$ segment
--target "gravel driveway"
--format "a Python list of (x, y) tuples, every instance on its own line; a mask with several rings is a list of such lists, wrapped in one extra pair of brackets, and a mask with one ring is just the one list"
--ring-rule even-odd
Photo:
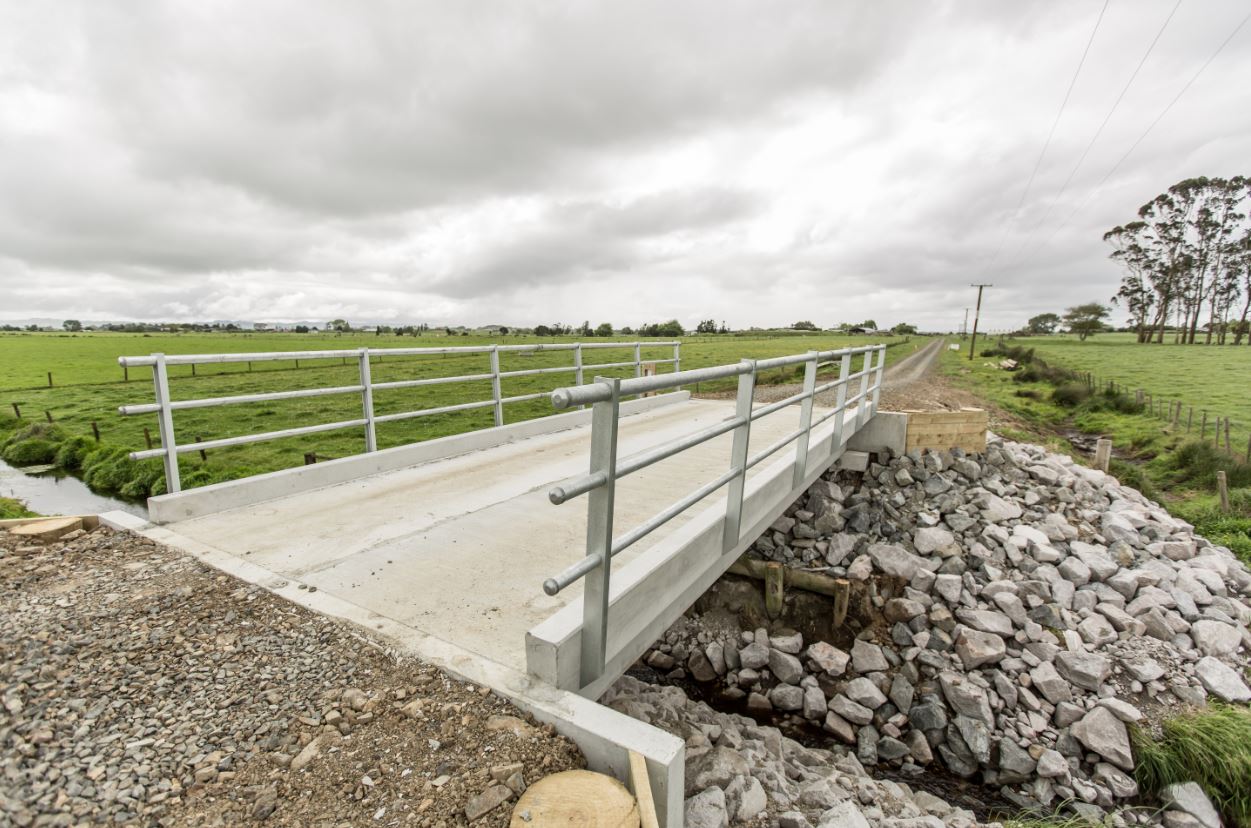
[(208, 568), (192, 558), (138, 536), (102, 529), (48, 547), (23, 545), (0, 529), (0, 778), (0, 826), (66, 826), (110, 824), (223, 826), (250, 823), (290, 826), (457, 826), (495, 802), (474, 825), (506, 825), (517, 790), (547, 774), (584, 764), (573, 744), (529, 722), (503, 700), (410, 659), (400, 660), (365, 642), (359, 633)]

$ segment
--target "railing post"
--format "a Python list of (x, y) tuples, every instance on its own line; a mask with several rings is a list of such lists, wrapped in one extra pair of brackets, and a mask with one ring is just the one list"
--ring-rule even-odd
[(839, 455), (842, 448), (842, 438), (846, 413), (845, 408), (847, 396), (847, 384), (851, 366), (851, 353), (843, 353), (841, 360), (839, 383), (837, 387), (835, 408), (837, 412), (834, 419), (834, 426), (831, 441), (830, 459), (834, 461)]
[(872, 413), (877, 413), (883, 379), (886, 350), (884, 346), (878, 351), (878, 364), (872, 396)]
[(634, 354), (635, 376), (636, 378), (641, 377), (641, 342), (634, 342)]
[(493, 399), (494, 425), (498, 428), (504, 424), (501, 385), (498, 345), (493, 345), (490, 352), (490, 367)]
[(869, 376), (872, 366), (873, 351), (866, 351), (861, 372), (861, 381), (859, 393), (857, 400), (857, 430), (865, 425), (868, 420), (868, 398)]
[(728, 483), (726, 514), (723, 538), (723, 551), (727, 552), (738, 543), (741, 525), (742, 509), (747, 471), (746, 466), (748, 455), (756, 369), (754, 360), (745, 359), (740, 363), (750, 368), (739, 376), (738, 391), (736, 401), (736, 418), (741, 424), (734, 429), (730, 463), (730, 468), (738, 470), (737, 475)]
[(599, 558), (598, 566), (586, 575), (583, 594), (583, 623), (581, 637), (580, 682), (583, 688), (600, 677), (605, 670), (611, 572), (618, 430), (620, 395), (620, 380), (596, 376), (595, 381), (610, 386), (611, 399), (593, 404), (590, 461), (590, 473), (604, 473), (605, 483), (588, 492), (588, 509), (586, 555)]
[(163, 455), (167, 494), (181, 491), (180, 476), (169, 389), (166, 357), (164, 353), (156, 353), (153, 369), (156, 402), (160, 407), (158, 414), (158, 425)]
[[(680, 349), (681, 345), (680, 342), (675, 342), (673, 346), (673, 372), (676, 373), (680, 372)], [(674, 390), (677, 391), (681, 391), (681, 386), (677, 386)]]
[(359, 356), (359, 378), (362, 389), (362, 404), (363, 416), (366, 421), (365, 428), (366, 452), (373, 452), (377, 450), (376, 429), (372, 388), (369, 348), (361, 348)]
[[(581, 386), (584, 382), (583, 363), (583, 352), (582, 343), (576, 343), (574, 351), (575, 385)], [(585, 404), (578, 408), (585, 409)]]
[(807, 458), (810, 442), (812, 413), (817, 372), (818, 351), (811, 351), (805, 366), (803, 389), (804, 396), (800, 404), (800, 427), (804, 432), (797, 440), (793, 479), (793, 487), (799, 487), (807, 473)]

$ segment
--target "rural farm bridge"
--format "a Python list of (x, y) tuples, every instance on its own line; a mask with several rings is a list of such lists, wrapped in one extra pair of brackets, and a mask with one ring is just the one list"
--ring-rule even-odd
[[(597, 378), (549, 393), (556, 415), (504, 424), (497, 347), (455, 349), (489, 355), (492, 373), (438, 381), (492, 382), (493, 397), (478, 404), (496, 410), (496, 427), (377, 451), (368, 350), (301, 353), (300, 359), (358, 359), (361, 381), (357, 385), (179, 402), (170, 399), (166, 367), (175, 364), (292, 358), (292, 353), (125, 357), (122, 364), (153, 366), (157, 402), (123, 408), (122, 414), (157, 414), (163, 447), (131, 455), (163, 457), (173, 492), (149, 499), (150, 535), (224, 568), (338, 614), (393, 631), (409, 631), (457, 655), (452, 670), (500, 685), (525, 679), (531, 697), (551, 690), (594, 700), (676, 620), (812, 482), (837, 462), (863, 468), (868, 450), (901, 444), (906, 417), (876, 412), (886, 356), (882, 344), (656, 374), (635, 355), (634, 362), (583, 365), (581, 345), (508, 347), (574, 350), (575, 366), (535, 369), (531, 373), (586, 370), (634, 365), (633, 379)], [(358, 420), (216, 441), (218, 445), (272, 439), (329, 428), (367, 428), (367, 451), (360, 455), (179, 492), (177, 455), (209, 444), (177, 444), (173, 415), (181, 408), (263, 401), (325, 393), (360, 394), (364, 415)], [(681, 812), (680, 742), (676, 759), (649, 756), (648, 771), (669, 798), (661, 813)], [(755, 402), (755, 383), (762, 370), (804, 370), (798, 391), (772, 403)], [(736, 400), (693, 399), (682, 387), (720, 379), (737, 381)], [(448, 349), (402, 349), (413, 354)]]

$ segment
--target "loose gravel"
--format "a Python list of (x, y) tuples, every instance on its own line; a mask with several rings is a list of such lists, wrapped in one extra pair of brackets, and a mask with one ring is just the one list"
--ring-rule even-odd
[(0, 824), (17, 826), (160, 825), (398, 826), (507, 825), (515, 796), (543, 775), (584, 765), (575, 745), (534, 723), (485, 689), (453, 680), (427, 665), (394, 656), (353, 629), (305, 610), (142, 537), (101, 528), (45, 547), (28, 545), (0, 530), (0, 787)]

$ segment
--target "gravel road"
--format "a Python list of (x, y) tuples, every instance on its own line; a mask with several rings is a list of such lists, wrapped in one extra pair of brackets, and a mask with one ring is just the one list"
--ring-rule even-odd
[(397, 659), (338, 622), (323, 618), (136, 535), (102, 529), (45, 547), (23, 545), (0, 529), (0, 777), (0, 825), (31, 826), (127, 825), (220, 826), (259, 823), (286, 826), (394, 826), (507, 825), (516, 793), (542, 776), (584, 764), (575, 745), (530, 722), (503, 700), (410, 659)]

